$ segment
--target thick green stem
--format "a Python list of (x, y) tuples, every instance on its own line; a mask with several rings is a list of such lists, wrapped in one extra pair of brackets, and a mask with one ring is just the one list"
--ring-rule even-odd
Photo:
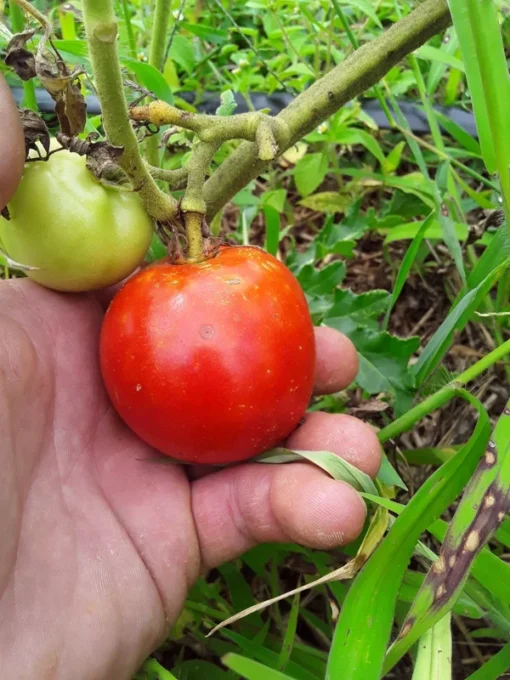
[[(353, 98), (373, 86), (394, 66), (404, 57), (425, 42), (432, 36), (447, 27), (451, 21), (446, 0), (426, 0), (412, 12), (375, 40), (362, 46), (343, 62), (301, 94), (274, 119), (283, 122), (288, 126), (289, 136), (286, 147), (280, 147), (280, 152), (293, 145)], [(259, 159), (257, 144), (243, 143), (216, 171), (207, 182), (204, 188), (204, 194), (208, 207), (209, 220), (240, 190), (263, 171), (267, 163)]]
[[(19, 33), (23, 31), (25, 24), (24, 12), (22, 10), (16, 3), (11, 1), (10, 6), (10, 15), (11, 25), (13, 33)], [(38, 110), (37, 100), (36, 98), (34, 81), (32, 79), (23, 82), (23, 88), (24, 92), (23, 105), (27, 108), (37, 112)]]
[(129, 120), (127, 105), (124, 93), (117, 48), (117, 37), (118, 29), (113, 10), (113, 0), (84, 0), (83, 5), (85, 25), (91, 62), (98, 94), (100, 100), (104, 125), (110, 142), (125, 149), (119, 160), (119, 164), (130, 179), (134, 188), (139, 194), (149, 215), (159, 221), (172, 221), (177, 217), (178, 207), (175, 199), (159, 190), (141, 156), (137, 140)]
[(491, 366), (502, 359), (506, 355), (510, 353), (510, 340), (508, 340), (481, 359), (457, 377), (451, 382), (413, 408), (408, 412), (381, 430), (378, 434), (379, 441), (383, 443), (411, 429), (415, 423), (433, 411), (441, 407), (453, 397), (461, 386), (465, 385), (477, 377)]
[(218, 143), (206, 142), (199, 142), (193, 147), (191, 157), (187, 164), (187, 170), (188, 174), (186, 190), (181, 203), (181, 209), (184, 215), (188, 245), (188, 260), (193, 261), (200, 261), (203, 257), (202, 223), (206, 212), (206, 206), (203, 196), (203, 187), (206, 175), (214, 154), (218, 147)]
[(219, 144), (232, 139), (245, 139), (255, 141), (258, 151), (258, 157), (265, 161), (274, 160), (279, 150), (287, 145), (288, 135), (288, 129), (284, 122), (259, 112), (253, 112), (229, 116), (219, 116), (196, 114), (181, 110), (163, 101), (154, 101), (148, 105), (131, 108), (130, 115), (133, 120), (148, 122), (158, 126), (173, 125), (194, 131), (202, 142)]
[[(153, 24), (149, 56), (149, 64), (155, 67), (158, 71), (162, 71), (164, 66), (165, 48), (166, 39), (171, 7), (171, 0), (155, 0), (155, 4), (154, 13), (152, 18)], [(145, 153), (147, 160), (152, 166), (160, 166), (160, 154), (159, 150), (160, 138), (160, 134), (155, 134), (147, 139)]]

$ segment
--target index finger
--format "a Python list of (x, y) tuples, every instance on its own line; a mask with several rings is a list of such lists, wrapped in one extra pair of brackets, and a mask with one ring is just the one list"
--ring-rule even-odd
[(25, 149), (24, 138), (19, 114), (5, 79), (0, 73), (0, 119), (3, 123), (0, 127), (0, 147), (3, 151), (0, 155), (0, 207), (3, 208), (9, 201), (17, 187), (23, 171), (25, 156)]

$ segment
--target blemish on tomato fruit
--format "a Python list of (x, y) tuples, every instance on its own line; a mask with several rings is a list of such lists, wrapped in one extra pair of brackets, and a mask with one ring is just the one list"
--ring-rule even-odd
[(210, 325), (202, 325), (200, 329), (200, 335), (202, 338), (207, 340), (212, 338), (214, 336), (215, 332), (214, 327)]
[(137, 384), (135, 389), (136, 389), (137, 392), (141, 391), (142, 387), (141, 384)]
[(241, 279), (239, 278), (228, 278), (224, 280), (226, 281), (224, 282), (230, 285), (238, 285), (241, 283)]

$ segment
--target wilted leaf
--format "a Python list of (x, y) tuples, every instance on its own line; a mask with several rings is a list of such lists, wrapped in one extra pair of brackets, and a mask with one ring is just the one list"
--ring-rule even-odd
[(23, 81), (27, 81), (36, 76), (36, 69), (35, 58), (32, 52), (26, 49), (25, 45), (28, 40), (32, 38), (37, 31), (37, 29), (25, 31), (14, 35), (7, 46), (7, 53), (4, 61), (8, 66), (12, 68)]
[(82, 71), (70, 72), (66, 64), (59, 56), (47, 51), (43, 54), (38, 54), (36, 60), (36, 73), (44, 87), (56, 103), (56, 110), (61, 130), (65, 134), (72, 137), (83, 132), (86, 124), (86, 102), (79, 86), (74, 83)]
[(359, 406), (350, 408), (348, 412), (352, 415), (362, 416), (366, 416), (383, 412), (387, 410), (390, 406), (388, 402), (383, 401), (379, 399), (372, 399), (365, 402), (362, 402)]
[(111, 144), (106, 141), (95, 141), (92, 134), (85, 140), (75, 137), (71, 137), (59, 131), (56, 136), (59, 143), (66, 149), (79, 155), (87, 157), (86, 166), (99, 179), (106, 178), (110, 179), (113, 171), (116, 178), (120, 172), (120, 178), (125, 177), (124, 173), (117, 165), (118, 158), (122, 155), (124, 148), (121, 146), (116, 146)]
[(40, 156), (40, 151), (37, 144), (39, 142), (48, 155), (50, 147), (50, 135), (47, 126), (41, 117), (33, 111), (28, 109), (21, 109), (20, 115), (25, 141), (25, 149), (27, 159), (31, 150), (35, 151)]

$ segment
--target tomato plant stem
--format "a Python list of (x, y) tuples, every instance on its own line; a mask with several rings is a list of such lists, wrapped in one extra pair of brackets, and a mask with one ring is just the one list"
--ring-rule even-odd
[(379, 441), (383, 443), (411, 429), (414, 424), (430, 413), (442, 406), (458, 393), (459, 388), (473, 380), (495, 363), (501, 360), (505, 355), (510, 354), (510, 339), (502, 344), (470, 367), (445, 386), (424, 400), (405, 414), (378, 432)]
[[(404, 57), (422, 44), (433, 35), (447, 27), (451, 21), (446, 0), (424, 0), (405, 18), (397, 23), (379, 37), (363, 45), (335, 68), (308, 88), (273, 120), (285, 123), (290, 134), (285, 146), (280, 145), (281, 152), (293, 145), (352, 99), (376, 84), (384, 75)], [(220, 172), (215, 172), (205, 184), (204, 195), (208, 208), (207, 214), (209, 220), (241, 189), (264, 170), (267, 162), (260, 159), (258, 145), (246, 142), (242, 144), (222, 165)]]
[(85, 29), (87, 35), (90, 58), (102, 111), (104, 125), (110, 142), (125, 149), (119, 160), (119, 164), (132, 182), (134, 190), (138, 192), (148, 214), (156, 220), (165, 221), (175, 221), (178, 210), (177, 202), (173, 197), (162, 192), (157, 186), (141, 156), (136, 136), (129, 121), (128, 110), (124, 92), (117, 47), (118, 28), (114, 13), (112, 0), (84, 0), (83, 4)]
[[(153, 24), (149, 56), (149, 64), (153, 66), (159, 71), (163, 71), (165, 58), (165, 41), (167, 33), (171, 7), (171, 0), (156, 0), (153, 17)], [(160, 155), (159, 151), (160, 135), (156, 133), (147, 139), (145, 154), (148, 162), (154, 166), (160, 166)]]
[(188, 261), (195, 262), (202, 260), (203, 256), (203, 249), (202, 226), (203, 214), (195, 212), (188, 212), (184, 214), (184, 219), (186, 230), (186, 234), (188, 242)]

